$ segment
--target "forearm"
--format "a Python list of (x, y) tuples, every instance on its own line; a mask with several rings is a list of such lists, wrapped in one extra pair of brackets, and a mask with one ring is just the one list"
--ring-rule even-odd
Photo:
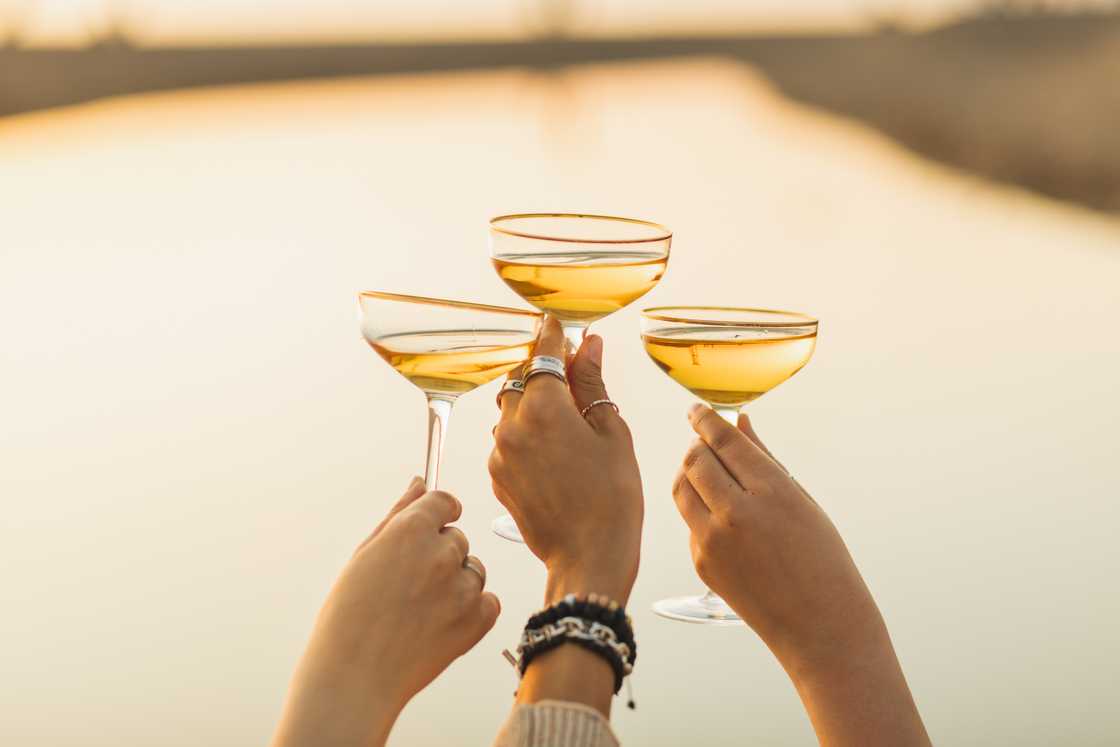
[(928, 747), (930, 742), (885, 628), (868, 644), (850, 649), (834, 659), (786, 666), (810, 718), (819, 741), (823, 747)]
[(608, 718), (614, 691), (614, 674), (609, 664), (600, 656), (574, 644), (564, 644), (533, 659), (524, 676), (518, 689), (516, 702), (520, 704), (530, 704), (548, 700), (583, 704), (595, 709)]
[(378, 718), (370, 719), (329, 706), (304, 708), (284, 716), (271, 743), (271, 747), (384, 747), (396, 718)]
[(316, 673), (298, 673), (270, 747), (383, 747), (402, 708), (364, 687), (344, 686), (336, 676), (321, 676)]

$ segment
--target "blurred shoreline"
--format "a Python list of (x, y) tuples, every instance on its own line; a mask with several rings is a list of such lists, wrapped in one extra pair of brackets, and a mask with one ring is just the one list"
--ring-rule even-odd
[(695, 56), (728, 56), (760, 70), (789, 98), (863, 121), (919, 153), (994, 180), (1016, 184), (1039, 193), (1107, 211), (1120, 211), (1120, 11), (1072, 15), (987, 13), (921, 33), (908, 33), (886, 25), (871, 33), (838, 35), (722, 36), (635, 38), (569, 38), (559, 34), (520, 41), (216, 47), (139, 47), (117, 34), (82, 49), (0, 47), (0, 116), (81, 103), (112, 96), (204, 86), (336, 77), (518, 67), (548, 70), (583, 64)]

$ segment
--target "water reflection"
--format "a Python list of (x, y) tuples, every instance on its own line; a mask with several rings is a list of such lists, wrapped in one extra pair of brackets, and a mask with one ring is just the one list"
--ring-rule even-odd
[[(941, 742), (968, 744), (993, 731), (1014, 744), (1085, 743), (1113, 733), (1110, 672), (1099, 659), (1115, 647), (1117, 548), (1111, 537), (1120, 482), (1112, 465), (1118, 417), (1120, 226), (1106, 217), (964, 178), (914, 158), (871, 131), (789, 103), (762, 77), (734, 62), (700, 61), (590, 68), (565, 74), (563, 95), (522, 71), (247, 87), (136, 98), (0, 123), (1, 313), (7, 322), (0, 352), (0, 493), (6, 501), (0, 536), (12, 571), (7, 574), (3, 737), (27, 746), (76, 742), (93, 722), (118, 745), (259, 744), (273, 721), (291, 664), (332, 575), (418, 464), (424, 429), (394, 373), (371, 358), (358, 337), (353, 293), (365, 286), (515, 305), (486, 262), (486, 217), (503, 212), (553, 208), (648, 216), (673, 227), (676, 237), (670, 269), (649, 304), (713, 303), (803, 309), (822, 319), (818, 352), (809, 367), (754, 408), (758, 431), (838, 521), (883, 605), (931, 730)], [(689, 439), (684, 413), (689, 400), (643, 357), (635, 311), (604, 319), (607, 381), (635, 430), (649, 504), (644, 566), (633, 598), (644, 654), (638, 681), (643, 710), (617, 719), (624, 744), (681, 745), (704, 723), (709, 744), (807, 743), (811, 737), (794, 695), (765, 650), (747, 635), (680, 628), (644, 611), (656, 597), (695, 584), (682, 527), (667, 493), (674, 465)], [(495, 510), (484, 465), (496, 411), (484, 393), (461, 401), (443, 470), (468, 508), (463, 523), (506, 609), (494, 633), (406, 712), (396, 741), (420, 745), (444, 740), (451, 724), (460, 743), (485, 744), (500, 720), (514, 679), (499, 655), (538, 601), (539, 572), (521, 550), (488, 535)], [(1023, 723), (1024, 708), (1048, 713), (1045, 723)], [(71, 717), (55, 718), (60, 697)]]
[(406, 72), (522, 68), (561, 75), (566, 68), (609, 61), (720, 56), (740, 60), (772, 79), (788, 97), (867, 122), (920, 153), (978, 174), (1107, 211), (1120, 211), (1120, 155), (1115, 133), (1120, 130), (1120, 105), (1113, 75), (1120, 50), (1120, 12), (1082, 7), (1077, 12), (1031, 9), (1009, 14), (1000, 4), (931, 30), (910, 33), (889, 25), (857, 33), (686, 35), (674, 33), (657, 36), (612, 35), (569, 36), (573, 7), (549, 1), (524, 16), (522, 32), (501, 40), (380, 42), (228, 45), (145, 46), (118, 25), (85, 48), (25, 48), (0, 41), (0, 115), (89, 101), (108, 96), (200, 86)]

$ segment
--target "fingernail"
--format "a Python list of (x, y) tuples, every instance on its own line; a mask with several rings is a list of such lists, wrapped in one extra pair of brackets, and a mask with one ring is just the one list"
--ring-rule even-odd
[(705, 409), (704, 405), (700, 403), (695, 403), (689, 408), (688, 415), (690, 420), (697, 416), (701, 412)]
[(585, 343), (588, 348), (588, 354), (592, 362), (601, 367), (603, 354), (603, 341), (601, 337), (597, 335), (592, 335), (587, 338)]
[(419, 476), (413, 476), (409, 485), (409, 489), (419, 484), (423, 484), (423, 479)]

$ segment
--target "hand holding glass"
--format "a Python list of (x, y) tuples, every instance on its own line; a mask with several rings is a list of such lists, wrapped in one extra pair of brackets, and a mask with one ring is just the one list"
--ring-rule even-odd
[[(814, 351), (818, 325), (816, 320), (798, 313), (755, 309), (702, 307), (656, 307), (642, 312), (642, 339), (647, 355), (668, 375), (708, 404), (728, 422), (737, 427), (738, 415), (741, 408), (792, 376), (808, 362)], [(655, 613), (680, 621), (715, 624), (742, 624), (741, 619), (722, 599), (709, 590), (703, 595), (662, 600), (654, 605)]]
[[(538, 308), (556, 317), (562, 326), (569, 354), (579, 348), (590, 324), (632, 303), (656, 285), (666, 270), (673, 233), (659, 224), (637, 219), (585, 214), (542, 213), (503, 215), (490, 220), (490, 245), (492, 262), (500, 278), (521, 297)], [(495, 520), (491, 526), (496, 534), (512, 541), (522, 542), (521, 534), (512, 518), (507, 514)]]

